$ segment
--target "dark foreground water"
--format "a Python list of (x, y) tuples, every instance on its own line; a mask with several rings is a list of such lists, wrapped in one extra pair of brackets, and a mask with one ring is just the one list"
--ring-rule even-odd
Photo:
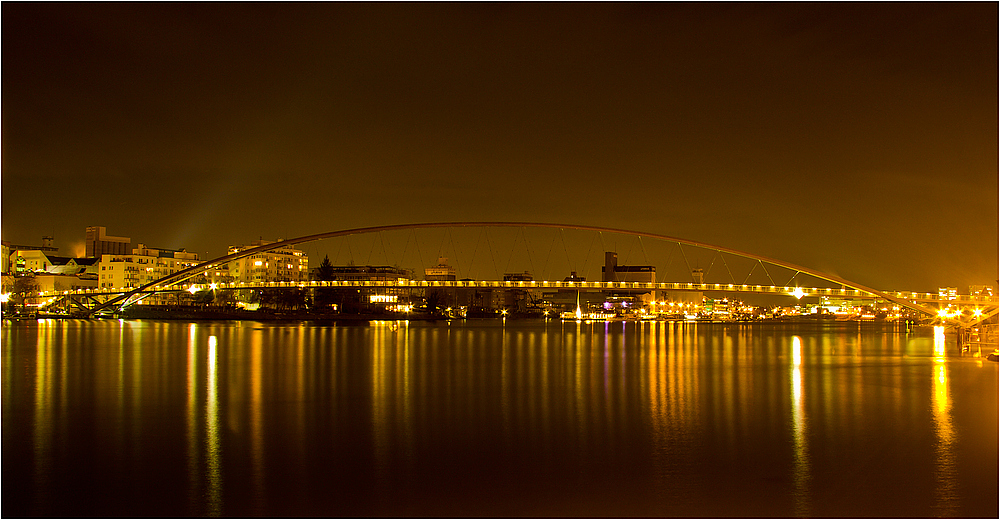
[(419, 516), (894, 517), (998, 517), (998, 365), (957, 351), (954, 339), (930, 328), (913, 331), (842, 323), (829, 325), (533, 322), (372, 323), (363, 325), (53, 320), (2, 325), (2, 517), (286, 516), (363, 517)]

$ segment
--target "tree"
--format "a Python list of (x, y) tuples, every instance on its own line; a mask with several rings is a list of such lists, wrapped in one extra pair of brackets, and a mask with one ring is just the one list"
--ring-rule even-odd
[(236, 301), (234, 291), (229, 289), (224, 290), (222, 289), (214, 290), (215, 294), (215, 304), (230, 307), (234, 306)]
[[(335, 289), (327, 287), (314, 288), (313, 303), (317, 308), (324, 309), (334, 302), (336, 297), (335, 293)], [(327, 255), (325, 255), (323, 260), (319, 267), (316, 268), (313, 273), (314, 279), (320, 281), (332, 281), (336, 278), (334, 268)]]
[(427, 292), (425, 299), (426, 311), (432, 314), (439, 314), (441, 311), (441, 304), (443, 300), (443, 295), (440, 290), (432, 289)]
[(11, 290), (8, 304), (16, 311), (26, 309), (28, 301), (36, 301), (39, 288), (33, 275), (15, 277)]
[(329, 281), (333, 280), (335, 275), (334, 268), (327, 255), (325, 255), (324, 259), (321, 263), (315, 270), (315, 279), (323, 281)]
[(215, 291), (211, 290), (203, 290), (205, 291), (200, 291), (194, 294), (193, 299), (195, 304), (199, 305), (204, 307), (205, 306), (212, 303), (215, 299)]
[(281, 290), (278, 296), (278, 303), (281, 308), (289, 310), (296, 310), (305, 305), (305, 292), (299, 288)]

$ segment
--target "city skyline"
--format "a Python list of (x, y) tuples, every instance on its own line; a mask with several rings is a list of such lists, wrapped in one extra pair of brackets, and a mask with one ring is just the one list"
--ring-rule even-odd
[(531, 221), (603, 226), (681, 237), (780, 259), (879, 288), (926, 290), (996, 283), (998, 262), (997, 163), (997, 4), (559, 4), (235, 4), (8, 4), (4, 5), (3, 240), (17, 244), (37, 244), (42, 235), (53, 235), (62, 255), (75, 253), (89, 225), (153, 245), (222, 257), (227, 246), (356, 227), (435, 221)]

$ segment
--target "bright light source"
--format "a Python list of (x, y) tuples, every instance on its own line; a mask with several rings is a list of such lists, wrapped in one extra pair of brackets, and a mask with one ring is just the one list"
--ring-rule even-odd
[(9, 301), (10, 293), (2, 293), (4, 294), (0, 294), (0, 302), (1, 302), (5, 303)]
[(199, 288), (193, 285), (187, 290), (192, 294), (194, 294), (199, 291)]
[(808, 295), (800, 287), (796, 287), (795, 290), (790, 293), (790, 294), (794, 296), (798, 299), (801, 299), (803, 296)]
[(216, 283), (212, 283), (209, 285), (209, 289), (212, 290), (213, 290), (217, 289), (217, 285)]
[(977, 317), (982, 315), (982, 309), (977, 308), (973, 310), (973, 314)]

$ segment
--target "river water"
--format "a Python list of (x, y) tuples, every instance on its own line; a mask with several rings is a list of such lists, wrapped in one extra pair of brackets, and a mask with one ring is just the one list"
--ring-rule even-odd
[(833, 323), (810, 324), (594, 323), (539, 321), (367, 322), (362, 324), (81, 320), (5, 321), (2, 331), (2, 515), (60, 517), (312, 516), (333, 517), (453, 516), (690, 517), (998, 517), (998, 364), (959, 351), (954, 338), (934, 329)]

